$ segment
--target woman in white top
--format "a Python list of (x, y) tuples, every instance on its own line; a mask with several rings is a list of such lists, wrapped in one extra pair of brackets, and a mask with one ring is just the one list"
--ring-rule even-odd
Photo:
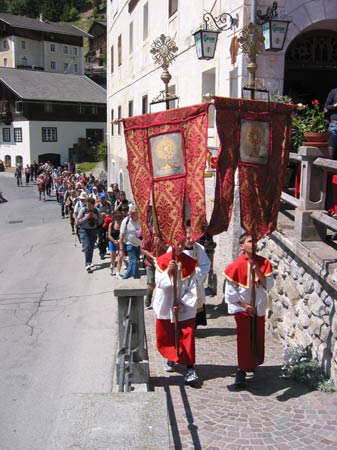
[(129, 207), (129, 216), (123, 219), (120, 230), (120, 241), (119, 248), (126, 250), (129, 257), (129, 261), (127, 269), (123, 276), (123, 280), (131, 277), (136, 278), (140, 278), (140, 274), (138, 268), (138, 263), (140, 252), (141, 239), (138, 237), (140, 229), (140, 223), (138, 220), (138, 213), (137, 208), (134, 204)]

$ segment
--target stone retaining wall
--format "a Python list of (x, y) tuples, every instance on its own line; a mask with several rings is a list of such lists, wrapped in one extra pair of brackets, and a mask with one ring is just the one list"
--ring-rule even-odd
[(329, 265), (325, 268), (312, 255), (309, 250), (297, 242), (292, 242), (284, 238), (280, 233), (274, 232), (271, 237), (262, 241), (259, 246), (259, 253), (271, 260), (274, 268), (275, 284), (269, 295), (269, 305), (267, 326), (284, 344), (293, 347), (303, 349), (308, 346), (312, 346), (313, 358), (318, 360), (327, 376), (332, 378), (337, 384), (337, 317), (336, 313), (337, 294), (336, 272), (329, 271)]

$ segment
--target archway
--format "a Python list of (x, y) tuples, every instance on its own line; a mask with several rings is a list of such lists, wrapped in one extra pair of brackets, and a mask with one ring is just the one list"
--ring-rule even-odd
[(23, 157), (21, 155), (17, 155), (15, 158), (16, 165), (21, 165), (22, 167), (23, 163)]
[(321, 105), (323, 105), (330, 90), (337, 87), (336, 71), (337, 69), (337, 32), (322, 29), (309, 31), (300, 35), (294, 39), (287, 49), (285, 59), (284, 94), (292, 98), (295, 103), (300, 102), (306, 104), (310, 104), (312, 100), (318, 99)]
[(39, 165), (41, 163), (50, 162), (56, 167), (60, 166), (61, 164), (61, 159), (60, 154), (50, 153), (45, 153), (47, 154), (42, 154), (38, 156)]
[(6, 168), (10, 168), (11, 166), (11, 157), (10, 155), (6, 155), (4, 156), (5, 166)]

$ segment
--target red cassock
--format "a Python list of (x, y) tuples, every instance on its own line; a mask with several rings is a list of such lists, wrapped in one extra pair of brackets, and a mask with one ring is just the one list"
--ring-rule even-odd
[[(197, 299), (195, 295), (195, 301), (189, 301), (189, 312), (180, 313), (178, 317), (179, 338), (178, 345), (179, 352), (177, 356), (175, 339), (176, 334), (175, 329), (175, 325), (170, 318), (156, 318), (156, 337), (157, 349), (163, 357), (171, 361), (184, 365), (193, 365), (195, 362), (195, 340), (194, 336), (196, 308)], [(182, 302), (184, 306), (184, 297), (188, 292), (191, 299), (191, 292), (196, 292), (196, 287), (193, 275), (197, 264), (196, 260), (183, 253), (174, 258), (180, 263), (177, 284), (181, 297), (177, 300)], [(164, 290), (157, 286), (153, 306), (157, 315), (156, 304), (156, 296), (163, 298), (159, 301), (172, 305), (173, 291), (173, 284)], [(172, 251), (163, 255), (157, 259), (156, 266), (159, 278), (166, 270), (169, 263), (172, 259)], [(160, 316), (166, 315), (161, 312)]]
[[(239, 369), (249, 372), (253, 370), (264, 362), (265, 334), (265, 315), (252, 317), (247, 313), (243, 311), (234, 313), (237, 327), (237, 343), (238, 365)], [(230, 265), (225, 269), (224, 274), (229, 281), (237, 285), (239, 290), (242, 289), (250, 290), (250, 280), (249, 265), (245, 256), (242, 254)], [(261, 271), (266, 277), (272, 275), (272, 264), (266, 259), (257, 255), (255, 259)], [(254, 338), (252, 341), (252, 326), (254, 320)], [(258, 283), (258, 278), (255, 279)]]
[(195, 324), (195, 318), (178, 322), (179, 326), (179, 343), (178, 347), (179, 351), (179, 357), (176, 353), (175, 342), (175, 325), (170, 320), (156, 319), (156, 337), (157, 349), (162, 356), (168, 360), (184, 365), (194, 365), (195, 361), (195, 340), (194, 336)]

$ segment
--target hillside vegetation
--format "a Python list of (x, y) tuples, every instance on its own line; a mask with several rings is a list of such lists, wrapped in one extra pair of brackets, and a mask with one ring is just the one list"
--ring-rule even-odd
[(88, 20), (87, 14), (90, 10), (90, 18), (95, 19), (104, 19), (106, 8), (106, 0), (0, 0), (0, 12), (36, 18), (42, 13), (43, 18), (52, 21), (59, 22), (57, 21), (72, 22), (79, 21), (83, 15)]

